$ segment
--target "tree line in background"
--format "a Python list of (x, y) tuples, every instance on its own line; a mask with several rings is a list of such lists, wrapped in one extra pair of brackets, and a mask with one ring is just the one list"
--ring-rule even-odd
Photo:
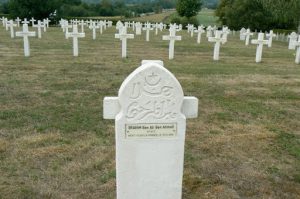
[(135, 3), (129, 4), (124, 0), (106, 0), (96, 1), (99, 3), (89, 3), (79, 0), (9, 0), (6, 2), (1, 4), (0, 9), (0, 13), (7, 14), (14, 18), (18, 17), (23, 18), (29, 18), (33, 16), (38, 19), (49, 17), (49, 15), (55, 13), (55, 18), (72, 17), (78, 17), (101, 16), (125, 16), (127, 17), (136, 16), (142, 13), (146, 13), (153, 12), (158, 13), (165, 9), (174, 8), (177, 0), (165, 0), (143, 1), (140, 3)]
[(295, 30), (299, 26), (300, 20), (300, 0), (220, 0), (220, 3), (216, 11), (216, 15), (219, 17), (222, 24), (226, 24), (231, 29), (239, 30), (241, 27), (250, 28), (253, 30), (261, 30), (280, 29)]

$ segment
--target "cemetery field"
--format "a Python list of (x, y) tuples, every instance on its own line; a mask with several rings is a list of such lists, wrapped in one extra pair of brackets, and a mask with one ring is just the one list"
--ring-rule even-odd
[(72, 39), (66, 40), (60, 28), (51, 28), (44, 34), (42, 39), (30, 38), (31, 57), (24, 59), (22, 38), (11, 39), (9, 33), (0, 26), (0, 198), (96, 198), (111, 199), (116, 198), (114, 122), (102, 118), (103, 108), (102, 101), (105, 96), (116, 96), (123, 80), (138, 67), (143, 59), (156, 59), (163, 60), (166, 68), (176, 76), (182, 85), (185, 95), (199, 97), (199, 115), (197, 119), (187, 120), (183, 190), (183, 199), (216, 198), (281, 198), (295, 199), (300, 197), (300, 66), (294, 63), (295, 51), (289, 51), (287, 42), (274, 41), (272, 48), (264, 47), (263, 62), (259, 64), (255, 63), (256, 45), (245, 47), (244, 42), (239, 40), (238, 35), (234, 36), (230, 35), (226, 44), (221, 46), (219, 62), (213, 62), (213, 44), (207, 42), (203, 35), (201, 44), (196, 44), (196, 34), (193, 39), (184, 31), (177, 33), (184, 38), (175, 44), (175, 60), (168, 60), (168, 41), (162, 41), (162, 35), (168, 35), (167, 30), (157, 36), (151, 31), (150, 42), (145, 42), (145, 33), (128, 42), (128, 59), (121, 59), (121, 41), (114, 39), (115, 27), (107, 30), (93, 42), (91, 31), (86, 29), (86, 38), (79, 39), (79, 58), (72, 57)]

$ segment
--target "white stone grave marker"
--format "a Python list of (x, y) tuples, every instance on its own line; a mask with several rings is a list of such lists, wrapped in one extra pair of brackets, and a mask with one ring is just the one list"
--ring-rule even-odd
[(253, 44), (256, 44), (257, 45), (256, 56), (256, 62), (258, 63), (262, 61), (262, 55), (263, 49), (263, 45), (267, 45), (269, 44), (269, 40), (264, 40), (264, 33), (259, 33), (258, 35), (258, 39), (256, 40), (251, 40), (252, 45)]
[(78, 31), (78, 27), (77, 25), (73, 25), (73, 32), (70, 32), (66, 33), (67, 38), (72, 37), (73, 39), (73, 54), (74, 56), (78, 56), (79, 53), (78, 38), (83, 38), (85, 37), (85, 33), (79, 33)]
[(23, 25), (23, 31), (21, 32), (16, 32), (16, 36), (19, 37), (23, 37), (24, 43), (24, 53), (25, 57), (29, 57), (30, 55), (30, 46), (28, 37), (34, 37), (36, 36), (36, 32), (30, 32), (28, 29), (28, 24), (26, 23), (24, 24)]
[(166, 69), (161, 61), (143, 61), (142, 65), (126, 78), (119, 91), (118, 97), (105, 97), (103, 103), (104, 119), (115, 119), (116, 155), (116, 170), (117, 192), (117, 199), (181, 199), (182, 193), (182, 186), (184, 159), (184, 149), (186, 129), (186, 118), (196, 118), (198, 113), (198, 99), (194, 97), (185, 97), (182, 88), (180, 84), (173, 74)]

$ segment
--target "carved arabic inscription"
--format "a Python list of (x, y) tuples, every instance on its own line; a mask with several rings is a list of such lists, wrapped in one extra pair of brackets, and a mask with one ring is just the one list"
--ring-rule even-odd
[(153, 72), (147, 76), (143, 79), (139, 81), (134, 82), (132, 86), (132, 90), (128, 92), (130, 92), (130, 103), (127, 108), (126, 117), (129, 120), (158, 119), (172, 119), (176, 118), (177, 113), (175, 112), (174, 87), (169, 85), (164, 81), (162, 80), (161, 76)]

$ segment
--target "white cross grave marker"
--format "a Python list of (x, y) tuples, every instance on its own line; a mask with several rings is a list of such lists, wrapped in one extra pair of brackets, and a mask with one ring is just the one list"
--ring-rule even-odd
[(18, 16), (16, 20), (15, 20), (17, 23), (17, 27), (20, 27), (20, 22), (22, 21)]
[(194, 25), (190, 25), (190, 29), (191, 37), (193, 37), (195, 29)]
[(86, 24), (84, 20), (81, 20), (79, 23), (79, 24), (81, 27), (81, 32), (84, 33), (84, 28)]
[(268, 48), (269, 46), (269, 48), (272, 47), (273, 36), (274, 37), (276, 37), (276, 34), (272, 32), (274, 31), (272, 29), (269, 34), (266, 34), (267, 38), (269, 38)]
[(121, 40), (122, 42), (122, 58), (126, 58), (127, 56), (127, 39), (133, 39), (134, 37), (134, 35), (132, 34), (127, 34), (127, 27), (125, 26), (120, 30), (119, 34), (115, 34), (115, 38), (117, 38)]
[(253, 44), (256, 44), (257, 45), (256, 56), (256, 62), (258, 63), (262, 61), (262, 55), (263, 49), (263, 45), (267, 45), (269, 44), (269, 40), (264, 40), (264, 33), (259, 33), (258, 35), (258, 39), (256, 40), (251, 40), (252, 45)]
[(4, 17), (1, 18), (3, 27), (7, 26), (6, 25), (6, 20), (8, 20)]
[(136, 35), (141, 35), (142, 29), (142, 24), (140, 22), (136, 22), (135, 25), (136, 29), (135, 27)]
[(5, 21), (5, 28), (7, 32), (9, 29), (10, 22), (7, 18)]
[(67, 20), (66, 20), (62, 22), (64, 23), (60, 26), (63, 28), (63, 32), (65, 32), (65, 38), (68, 39), (68, 36), (67, 36), (69, 32), (69, 28), (72, 28), (74, 26), (70, 25), (69, 24)]
[(15, 34), (14, 31), (14, 27), (17, 27), (17, 25), (16, 23), (15, 25), (13, 20), (10, 20), (8, 23), (8, 27), (10, 28), (11, 38), (14, 38)]
[(214, 29), (210, 26), (208, 26), (206, 30), (207, 34), (206, 35), (208, 38), (213, 36), (212, 32), (213, 30)]
[(218, 31), (217, 29), (215, 37), (209, 37), (208, 40), (209, 42), (213, 42), (215, 43), (214, 50), (214, 54), (213, 59), (217, 61), (218, 59), (219, 61), (219, 55), (221, 43), (223, 44), (227, 41), (223, 38), (221, 38), (222, 32), (223, 31)]
[[(107, 21), (106, 25), (107, 23), (107, 27), (112, 27), (113, 22), (111, 21)], [(106, 26), (103, 27), (106, 29)]]
[(298, 36), (296, 32), (293, 32), (288, 36), (289, 40), (289, 45), (288, 49), (293, 50), (295, 50), (296, 46), (294, 45), (297, 40)]
[(149, 39), (150, 30), (154, 30), (153, 29), (150, 23), (148, 22), (144, 25), (146, 26), (142, 29), (146, 31), (146, 40), (148, 43)]
[(21, 32), (16, 32), (16, 36), (19, 37), (23, 37), (24, 43), (24, 53), (25, 57), (29, 57), (30, 55), (30, 46), (28, 37), (34, 37), (36, 36), (36, 32), (30, 32), (28, 29), (28, 24), (24, 23), (26, 24), (23, 24), (23, 31)]
[(185, 97), (182, 88), (180, 84), (173, 74), (163, 67), (163, 61), (143, 61), (141, 66), (128, 76), (120, 88), (118, 97), (105, 97), (103, 103), (104, 110), (103, 111), (104, 119), (115, 119), (116, 159), (116, 167), (117, 199), (181, 199), (182, 193), (182, 186), (184, 159), (184, 149), (186, 129), (186, 118), (196, 118), (198, 114), (198, 99), (194, 97)]
[(203, 27), (204, 26), (198, 26), (198, 29), (194, 31), (197, 33), (197, 43), (200, 44), (201, 42), (201, 37), (204, 32), (205, 34), (205, 31)]
[(169, 58), (170, 60), (174, 58), (174, 49), (175, 41), (177, 41), (181, 40), (181, 36), (176, 36), (176, 32), (175, 28), (171, 27), (169, 31), (170, 33), (170, 35), (165, 35), (163, 36), (163, 40), (167, 40), (171, 41), (169, 43)]
[(222, 39), (224, 40), (223, 44), (227, 42), (228, 38), (228, 35), (230, 32), (229, 28), (225, 26), (223, 26), (222, 31)]
[(135, 31), (135, 22), (133, 21), (131, 22), (132, 30), (133, 31)]
[(52, 21), (47, 18), (43, 20), (45, 21), (44, 22), (46, 26), (46, 28), (49, 28), (49, 23)]
[(42, 37), (42, 31), (41, 31), (43, 27), (44, 29), (45, 25), (46, 24), (41, 24), (43, 23), (39, 20), (38, 19), (38, 23), (33, 25), (33, 27), (37, 28), (38, 32), (38, 38), (41, 39)]
[(97, 23), (99, 24), (98, 25), (100, 30), (100, 34), (103, 34), (103, 27), (107, 26), (106, 25), (106, 22), (102, 21), (101, 21)]
[(73, 32), (66, 33), (67, 38), (72, 37), (73, 39), (73, 56), (78, 56), (79, 47), (78, 46), (78, 38), (83, 38), (85, 37), (85, 33), (79, 33), (78, 31), (78, 27), (77, 25), (73, 25)]
[(155, 35), (158, 35), (158, 31), (159, 27), (160, 27), (158, 23), (155, 23), (154, 28), (155, 26)]
[(22, 22), (22, 24), (29, 24), (31, 22), (27, 21), (27, 19), (26, 17)]
[(32, 24), (32, 28), (35, 24), (35, 22), (36, 20), (32, 17), (30, 21), (31, 21)]
[(297, 51), (296, 52), (296, 57), (295, 62), (296, 64), (300, 64), (300, 37), (299, 35), (298, 41), (295, 42), (295, 46)]
[(245, 45), (248, 46), (249, 45), (250, 37), (251, 36), (255, 35), (253, 33), (252, 34), (250, 29), (246, 29), (248, 30), (242, 34), (245, 36)]
[(97, 39), (96, 38), (96, 29), (97, 29), (101, 28), (95, 23), (97, 22), (92, 22), (89, 27), (91, 30), (92, 28), (93, 40)]
[(244, 28), (243, 27), (240, 31), (240, 40), (244, 41), (246, 38), (247, 37), (243, 34), (246, 33), (246, 29)]

